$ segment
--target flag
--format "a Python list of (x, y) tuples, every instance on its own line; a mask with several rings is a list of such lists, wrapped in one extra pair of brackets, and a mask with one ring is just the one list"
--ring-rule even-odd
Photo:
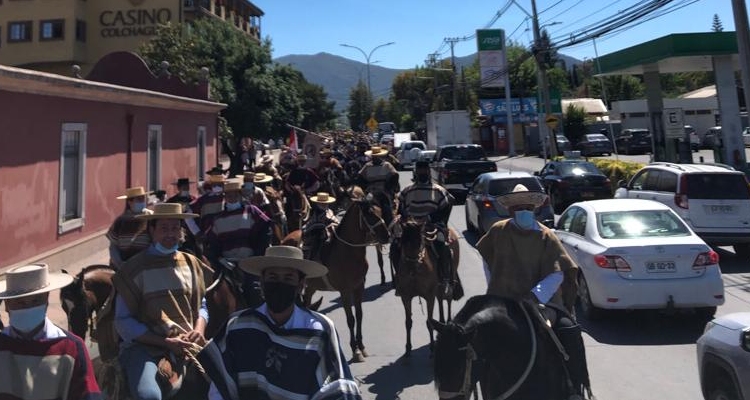
[(293, 127), (290, 132), (289, 143), (289, 147), (293, 152), (297, 153), (298, 151), (298, 144), (296, 131)]

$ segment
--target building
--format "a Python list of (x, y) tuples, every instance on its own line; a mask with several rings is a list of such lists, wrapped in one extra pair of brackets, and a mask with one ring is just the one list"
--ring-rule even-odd
[(43, 260), (57, 267), (75, 260), (75, 254), (89, 254), (106, 248), (105, 232), (124, 207), (124, 202), (115, 199), (128, 187), (144, 186), (151, 190), (165, 188), (170, 196), (176, 189), (169, 184), (179, 177), (189, 177), (192, 182), (204, 178), (203, 173), (218, 161), (217, 148), (218, 114), (226, 105), (210, 101), (207, 77), (199, 85), (188, 85), (165, 74), (158, 77), (151, 73), (143, 60), (131, 53), (120, 52), (106, 56), (96, 65), (86, 80), (17, 68), (0, 66), (0, 142), (5, 146), (0, 162), (0, 232), (4, 232), (4, 240), (0, 241), (0, 271), (15, 265)]
[(0, 0), (0, 64), (60, 74), (69, 76), (72, 65), (79, 65), (85, 75), (103, 55), (118, 51), (136, 51), (142, 42), (154, 35), (159, 24), (179, 23), (202, 17), (218, 18), (236, 27), (259, 41), (261, 33), (260, 19), (264, 15), (263, 11), (248, 0), (57, 0), (53, 1), (43, 0)]

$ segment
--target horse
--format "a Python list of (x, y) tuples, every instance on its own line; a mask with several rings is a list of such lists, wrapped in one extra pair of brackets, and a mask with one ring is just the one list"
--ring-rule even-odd
[(303, 188), (296, 186), (289, 192), (285, 192), (284, 212), (287, 218), (287, 227), (289, 232), (300, 229), (303, 221), (308, 217), (311, 207)]
[[(386, 225), (390, 227), (393, 221), (394, 211), (396, 207), (396, 202), (391, 200), (385, 192), (379, 191), (372, 193), (373, 203), (378, 206), (383, 212), (383, 218)], [(386, 278), (385, 274), (383, 253), (385, 252), (384, 248), (384, 244), (378, 243), (376, 246), (376, 251), (377, 261), (380, 271), (381, 281), (380, 286), (384, 287), (386, 283)], [(391, 277), (391, 281), (393, 281), (394, 270), (392, 263), (390, 267)]]
[[(323, 245), (320, 251), (321, 263), (328, 268), (328, 273), (325, 277), (308, 279), (306, 289), (303, 295), (303, 303), (309, 306), (316, 290), (328, 291), (333, 290), (339, 291), (346, 316), (350, 335), (350, 343), (354, 362), (361, 362), (368, 356), (362, 338), (362, 322), (363, 318), (362, 307), (365, 279), (368, 268), (366, 257), (366, 247), (370, 245), (373, 239), (381, 244), (389, 240), (389, 233), (380, 215), (380, 210), (366, 199), (353, 199), (336, 229), (330, 242)], [(294, 231), (287, 236), (281, 244), (285, 245), (300, 246), (301, 231)]]
[(109, 265), (93, 264), (85, 267), (73, 278), (73, 282), (60, 290), (60, 299), (62, 307), (67, 316), (68, 322), (68, 329), (76, 335), (85, 340), (88, 331), (95, 337), (95, 327), (93, 315), (101, 310), (112, 290), (112, 277), (116, 271)]
[(271, 244), (274, 245), (278, 245), (288, 233), (287, 220), (282, 202), (282, 198), (280, 193), (270, 186), (267, 186), (264, 190), (269, 202), (269, 210), (271, 214), (269, 216), (273, 222)]
[[(420, 297), (426, 300), (428, 321), (432, 318), (438, 287), (438, 277), (434, 263), (430, 257), (426, 256), (423, 235), (423, 224), (410, 219), (402, 224), (402, 234), (400, 242), (399, 267), (398, 279), (395, 287), (399, 292), (405, 313), (406, 341), (406, 346), (404, 357), (409, 357), (412, 349), (411, 339), (412, 317), (412, 297)], [(432, 354), (434, 341), (433, 330), (430, 324), (427, 324), (430, 340), (430, 351)]]
[(490, 399), (518, 400), (523, 399), (560, 400), (569, 398), (568, 380), (562, 356), (548, 333), (544, 332), (531, 313), (536, 311), (528, 309), (537, 305), (526, 304), (492, 295), (483, 295), (470, 298), (451, 322), (444, 324), (434, 320), (428, 322), (438, 332), (433, 363), (435, 383), (440, 399), (467, 400), (476, 389), (477, 380), (481, 388), (482, 398)]

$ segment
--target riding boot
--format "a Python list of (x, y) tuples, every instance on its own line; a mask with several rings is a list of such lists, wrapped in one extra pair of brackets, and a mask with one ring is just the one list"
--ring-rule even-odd
[(563, 346), (569, 357), (566, 363), (567, 368), (573, 387), (574, 393), (571, 395), (576, 395), (586, 398), (586, 392), (591, 393), (589, 375), (586, 360), (586, 356), (584, 344), (581, 335), (581, 329), (579, 325), (566, 317), (562, 317), (555, 326), (554, 331)]

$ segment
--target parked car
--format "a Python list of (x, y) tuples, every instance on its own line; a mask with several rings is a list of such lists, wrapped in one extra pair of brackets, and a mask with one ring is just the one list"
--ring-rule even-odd
[(701, 139), (697, 132), (696, 132), (695, 128), (690, 125), (685, 125), (684, 127), (686, 135), (689, 137), (690, 145), (692, 151), (696, 152), (700, 149), (701, 145)]
[(729, 166), (718, 164), (678, 164), (663, 162), (656, 162), (648, 165), (637, 172), (627, 183), (623, 181), (618, 183), (619, 188), (615, 192), (614, 198), (649, 199), (657, 201), (668, 206), (684, 220), (696, 234), (709, 244), (718, 246), (733, 245), (737, 256), (750, 259), (750, 189), (745, 174)]
[(715, 319), (707, 323), (702, 336), (697, 339), (696, 347), (700, 383), (703, 396), (705, 400), (750, 400), (750, 373), (750, 364), (747, 360), (750, 356), (750, 313), (746, 312), (729, 314)]
[(576, 144), (576, 149), (580, 150), (583, 156), (606, 155), (611, 155), (613, 151), (613, 147), (612, 143), (605, 135), (598, 133), (594, 134), (585, 134), (581, 140)]
[(558, 221), (555, 232), (579, 269), (579, 304), (584, 315), (591, 320), (601, 317), (606, 309), (695, 309), (703, 317), (711, 317), (724, 301), (724, 289), (719, 264), (719, 255), (692, 231), (668, 206), (651, 200), (609, 199), (576, 203), (567, 208)]
[(637, 128), (635, 129), (625, 129), (615, 135), (615, 145), (618, 153), (627, 154), (644, 154), (652, 152), (652, 136), (648, 129)]
[(702, 142), (702, 147), (708, 149), (713, 149), (717, 145), (719, 140), (721, 136), (721, 130), (722, 130), (721, 126), (716, 126), (708, 129), (704, 135)]
[[(562, 154), (566, 151), (572, 151), (572, 146), (571, 142), (567, 138), (567, 137), (561, 134), (555, 134), (558, 154)], [(545, 149), (542, 149), (540, 144), (539, 156), (543, 158), (544, 154), (543, 151), (546, 150), (546, 153), (548, 155), (551, 153), (548, 145)], [(541, 140), (540, 143), (541, 144)]]
[(421, 141), (408, 140), (401, 142), (400, 146), (395, 155), (399, 162), (402, 168), (405, 168), (412, 165), (419, 157), (421, 151), (426, 149), (425, 143)]
[(436, 150), (424, 150), (420, 152), (418, 159), (418, 161), (425, 161), (432, 162), (434, 157), (436, 153)]
[(386, 146), (388, 145), (392, 145), (394, 140), (394, 135), (392, 134), (382, 134), (379, 141), (381, 145)]
[(743, 142), (745, 147), (750, 147), (750, 127), (747, 127), (743, 129), (742, 138), (743, 136)]
[(560, 213), (570, 204), (577, 201), (612, 198), (611, 181), (593, 163), (580, 159), (564, 159), (566, 160), (548, 162), (542, 170), (534, 173), (539, 177), (546, 192), (550, 197), (550, 202), (555, 212)]
[(459, 202), (462, 201), (472, 183), (481, 173), (497, 171), (497, 166), (495, 162), (487, 159), (485, 152), (481, 146), (474, 144), (457, 144), (440, 146), (437, 151), (431, 164), (431, 175), (434, 181), (445, 188), (458, 199)]
[[(465, 213), (467, 230), (476, 231), (482, 236), (495, 222), (511, 217), (508, 211), (497, 201), (497, 197), (511, 192), (517, 184), (522, 184), (532, 191), (545, 192), (538, 178), (526, 172), (504, 170), (502, 171), (485, 173), (478, 176), (469, 190), (465, 205)], [(535, 211), (536, 217), (539, 222), (549, 227), (554, 226), (554, 213), (548, 201)]]

